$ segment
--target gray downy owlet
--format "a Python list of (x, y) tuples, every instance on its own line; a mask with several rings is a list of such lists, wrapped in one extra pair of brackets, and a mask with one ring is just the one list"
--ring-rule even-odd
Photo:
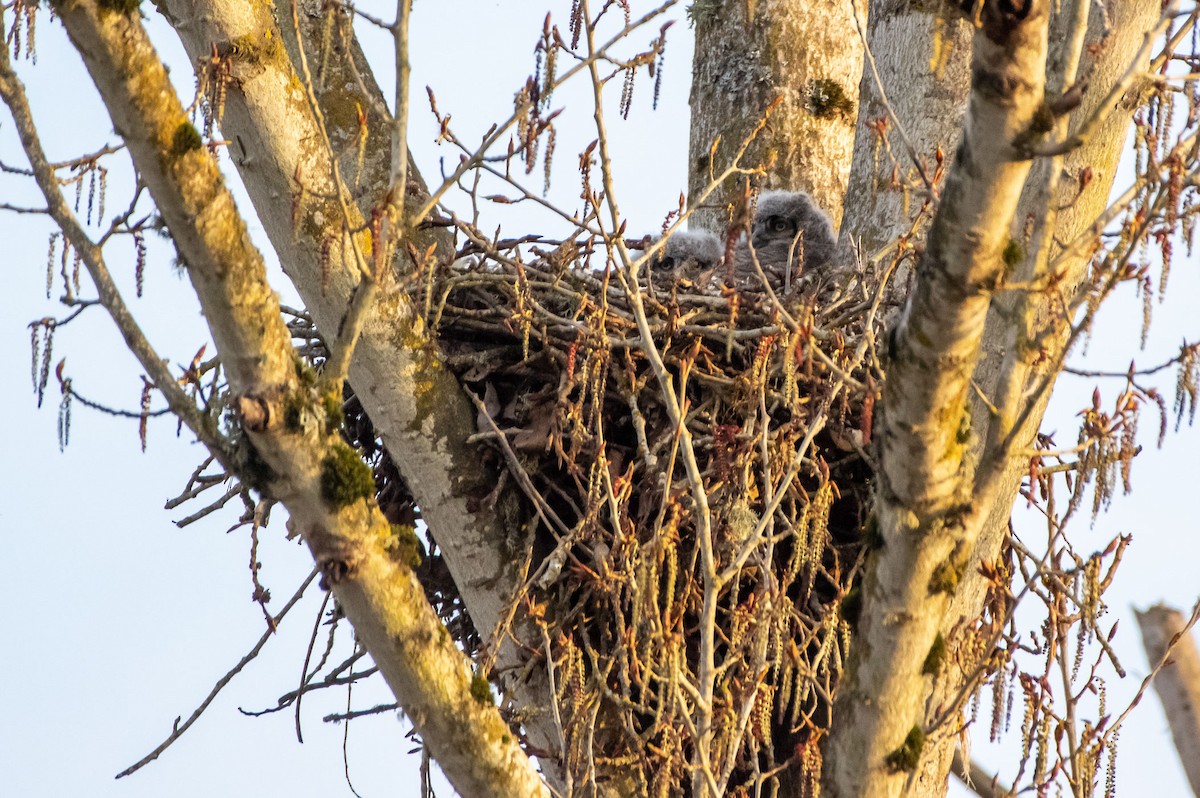
[[(759, 264), (773, 287), (789, 289), (800, 275), (820, 273), (829, 263), (835, 251), (837, 240), (832, 220), (805, 192), (767, 191), (759, 195), (750, 238)], [(739, 278), (758, 278), (748, 243), (743, 239), (736, 248), (735, 272)]]
[[(676, 230), (656, 255), (650, 259), (643, 274), (649, 277), (651, 287), (661, 277), (668, 281), (685, 276), (696, 280), (704, 273), (714, 270), (724, 259), (724, 248), (719, 238), (711, 232), (696, 230)], [(656, 237), (649, 240), (647, 249), (660, 239)]]

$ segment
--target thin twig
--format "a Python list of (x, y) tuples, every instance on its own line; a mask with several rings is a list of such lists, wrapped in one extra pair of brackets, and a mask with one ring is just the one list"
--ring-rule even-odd
[(1170, 661), (1170, 656), (1174, 648), (1200, 619), (1200, 599), (1193, 606), (1190, 616), (1181, 629), (1171, 638), (1158, 661), (1143, 680), (1134, 696), (1123, 711), (1105, 731), (1102, 739), (1106, 743), (1112, 739), (1132, 711), (1139, 703), (1155, 677)]
[(864, 47), (864, 53), (871, 72), (882, 103), (899, 134), (909, 157), (920, 176), (930, 197), (936, 197), (934, 185), (925, 170), (924, 165), (919, 157), (902, 121), (898, 117), (888, 97), (874, 59), (868, 39), (858, 12), (858, 3), (851, 3), (851, 7), (854, 17), (856, 28)]
[(45, 155), (22, 83), (13, 69), (6, 48), (0, 48), (0, 96), (8, 106), (37, 183), (47, 203), (48, 212), (83, 261), (97, 290), (99, 300), (108, 312), (126, 344), (166, 399), (171, 409), (208, 448), (223, 466), (230, 467), (233, 462), (232, 448), (216, 430), (213, 421), (202, 412), (180, 387), (163, 360), (152, 347), (126, 305), (106, 266), (101, 249), (90, 240), (62, 195), (53, 166)]
[[(1029, 148), (1032, 154), (1042, 156), (1062, 155), (1088, 143), (1101, 124), (1120, 107), (1120, 100), (1143, 71), (1140, 65), (1147, 57), (1151, 49), (1175, 17), (1178, 0), (1172, 0), (1164, 10), (1157, 24), (1144, 34), (1142, 45), (1132, 59), (1125, 73), (1115, 82), (1106, 96), (1096, 107), (1096, 113), (1083, 123), (1073, 135)], [(1164, 47), (1164, 52), (1170, 53), (1191, 25), (1186, 23)], [(1189, 23), (1195, 21), (1189, 16)]]
[[(250, 651), (216, 683), (211, 691), (186, 721), (181, 724), (177, 718), (170, 735), (157, 747), (139, 761), (117, 774), (118, 779), (130, 775), (156, 759), (171, 745), (182, 736), (203, 713), (227, 684), (248, 664), (257, 656), (274, 633), (269, 628)], [(319, 570), (314, 568), (302, 583), (290, 600), (274, 618), (274, 623), (276, 627), (299, 601), (307, 588), (317, 576)]]
[(311, 677), (308, 673), (308, 669), (319, 629), (331, 596), (333, 592), (326, 592), (321, 607), (314, 621), (313, 629), (307, 649), (302, 669), (300, 685), (296, 693), (294, 716), (294, 724), (298, 742), (303, 743), (301, 723), (301, 704), (303, 695), (306, 691), (305, 688)]

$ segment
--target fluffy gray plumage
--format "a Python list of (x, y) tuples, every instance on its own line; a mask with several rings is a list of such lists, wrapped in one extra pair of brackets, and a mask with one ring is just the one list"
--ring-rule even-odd
[[(836, 236), (831, 218), (814, 203), (806, 192), (770, 191), (761, 194), (758, 200), (751, 234), (751, 238), (758, 261), (766, 275), (777, 285), (789, 285), (801, 274), (818, 273), (831, 261), (836, 245)], [(757, 275), (749, 247), (744, 239), (736, 249), (735, 271), (740, 276)]]
[(655, 258), (651, 260), (650, 265), (653, 271), (658, 272), (685, 270), (691, 272), (697, 272), (711, 268), (720, 263), (724, 254), (721, 242), (713, 233), (703, 231), (680, 230), (673, 233)]

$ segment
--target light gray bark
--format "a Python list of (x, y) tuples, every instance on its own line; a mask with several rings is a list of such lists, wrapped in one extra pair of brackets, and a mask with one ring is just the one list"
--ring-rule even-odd
[[(1132, 112), (1139, 100), (1135, 90), (1121, 99), (1091, 140), (1062, 159), (1062, 175), (1054, 202), (1058, 208), (1055, 241), (1070, 242), (1081, 236), (1096, 237), (1100, 231), (1092, 227), (1106, 207), (1128, 135)], [(1145, 35), (1159, 18), (1158, 6), (1133, 0), (1110, 0), (1105, 6), (1111, 28), (1106, 46), (1093, 52), (1085, 48), (1080, 74), (1087, 77), (1090, 86), (1080, 107), (1069, 117), (1070, 130), (1074, 130), (1095, 113), (1103, 111), (1101, 103), (1129, 66)], [(979, 563), (997, 560), (1007, 535), (1012, 502), (1028, 468), (1026, 461), (1014, 459), (1004, 464), (997, 497), (989, 513), (946, 620), (947, 628), (960, 619), (977, 617), (987, 592), (987, 580), (979, 573)], [(1044, 378), (1045, 362), (1052, 362), (1064, 343), (1067, 331), (1060, 326), (1046, 328), (1049, 310), (1072, 298), (1087, 270), (1088, 258), (1081, 253), (1058, 264), (1061, 294), (1043, 296), (1031, 311), (1047, 359), (1036, 373), (1023, 364), (1022, 387)], [(998, 400), (997, 391), (1012, 336), (1014, 296), (1009, 295), (989, 309), (987, 327), (974, 379), (987, 395)], [(953, 745), (942, 745), (922, 763), (921, 795), (944, 795)], [(973, 458), (980, 457), (992, 423), (991, 411), (974, 396), (970, 422), (974, 433)], [(1031, 399), (1022, 427), (1014, 433), (1014, 440), (1029, 441), (1037, 431), (1050, 395), (1049, 390)], [(962, 674), (950, 671), (935, 683), (930, 703), (936, 707), (950, 700), (962, 689)], [(1028, 214), (1040, 212), (1027, 189), (1014, 220), (1013, 236), (1018, 236)], [(1099, 9), (1092, 8), (1086, 42), (1099, 42), (1104, 25)], [(1091, 183), (1079, 194), (1078, 178), (1084, 168), (1092, 169)], [(1052, 42), (1061, 42), (1062, 18), (1052, 20)], [(1041, 168), (1036, 162), (1029, 184), (1033, 185)], [(1059, 60), (1055, 48), (1051, 49), (1051, 64)], [(1050, 254), (1057, 257), (1061, 248), (1055, 243)]]
[[(476, 410), (442, 360), (418, 313), (398, 285), (384, 275), (349, 369), (349, 381), (420, 507), (477, 630), (485, 639), (507, 620), (527, 547), (518, 497), (510, 491), (494, 492), (497, 476), (483, 465), (477, 449), (465, 441), (476, 431)], [(293, 32), (280, 31), (269, 7), (226, 0), (179, 4), (172, 0), (162, 6), (189, 54), (196, 60), (210, 55), (214, 42), (219, 52), (242, 51), (232, 63), (234, 82), (229, 86), (222, 125), (245, 157), (233, 159), (273, 247), (320, 330), (336, 330), (344, 317), (356, 279), (338, 203), (315, 201), (314, 196), (335, 196), (329, 155), (302, 92)], [(321, 14), (302, 3), (299, 15), (302, 35), (308, 36), (310, 72), (323, 62), (328, 72), (316, 87), (330, 143), (338, 154), (352, 229), (362, 229), (388, 183), (389, 121), (377, 109), (382, 97), (353, 37), (344, 45), (360, 70), (356, 78), (336, 56), (324, 60), (314, 44), (321, 40)], [(560, 744), (547, 709), (548, 689), (541, 671), (522, 672), (516, 647), (506, 637), (494, 661), (507, 695), (523, 709), (525, 732), (535, 749), (556, 752)], [(448, 237), (416, 230), (411, 243), (422, 254), (433, 246), (438, 257), (447, 257)], [(405, 205), (410, 214), (429, 196), (414, 165), (411, 169)], [(366, 110), (368, 141), (360, 175), (354, 138), (359, 134), (358, 109)], [(291, 3), (280, 2), (274, 12), (291, 28)], [(543, 756), (542, 767), (552, 777), (553, 759)], [(272, 40), (288, 43), (288, 49), (271, 45)]]
[(181, 254), (220, 353), (235, 412), (248, 439), (270, 472), (257, 474), (267, 494), (279, 500), (289, 512), (289, 528), (302, 535), (344, 611), (419, 734), (454, 787), (463, 795), (543, 796), (546, 789), (486, 691), (476, 687), (468, 660), (446, 634), (412, 569), (413, 541), (387, 523), (370, 493), (370, 479), (349, 496), (330, 487), (365, 467), (322, 417), (320, 399), (299, 372), (291, 340), (263, 264), (216, 163), (190, 122), (137, 16), (81, 0), (57, 9)]
[(1004, 6), (985, 5), (973, 43), (971, 95), (963, 135), (917, 272), (916, 285), (892, 339), (879, 441), (879, 486), (876, 492), (876, 511), (883, 542), (864, 578), (863, 607), (849, 667), (838, 692), (825, 769), (825, 789), (835, 797), (900, 795), (923, 750), (924, 708), (930, 684), (923, 666), (941, 628), (942, 617), (978, 534), (968, 503), (992, 498), (968, 495), (968, 391), (991, 295), (1002, 279), (1002, 252), (1030, 164), (1016, 143), (1029, 134), (1043, 96), (1049, 13), (1046, 0), (1026, 4), (1021, 15)]
[(1194, 794), (1200, 797), (1200, 653), (1193, 637), (1186, 628), (1186, 618), (1181, 612), (1161, 605), (1157, 605), (1136, 613), (1148, 662), (1154, 668), (1170, 651), (1168, 661), (1155, 677), (1153, 684), (1163, 706), (1178, 754)]
[[(202, 3), (166, 2), (164, 9), (192, 58), (206, 58), (215, 42), (218, 52), (229, 52), (235, 43), (249, 52), (232, 61), (235, 80), (229, 87), (222, 126), (236, 142), (234, 161), (281, 263), (321, 330), (338, 330), (356, 279), (338, 204), (318, 197), (336, 196), (329, 157), (300, 87), (300, 78), (283, 48), (270, 44), (282, 36), (267, 6), (221, 0)], [(478, 630), (486, 636), (502, 616), (515, 579), (515, 555), (508, 545), (511, 506), (490, 507), (480, 500), (493, 488), (495, 475), (483, 471), (477, 451), (464, 441), (475, 432), (475, 410), (451, 373), (443, 366), (414, 308), (393, 280), (384, 279), (350, 368), (351, 383), (418, 502), (435, 535)], [(345, 143), (345, 126), (357, 126), (357, 108), (372, 108), (372, 101), (347, 90), (343, 97), (326, 94), (325, 116), (333, 143)], [(351, 228), (360, 229), (387, 178), (386, 165), (368, 159), (364, 186), (349, 205)], [(377, 126), (374, 154), (381, 150)]]
[[(892, 490), (880, 514), (886, 536), (899, 545), (873, 578), (896, 590), (900, 607), (926, 606), (928, 580), (936, 563), (957, 557), (954, 538), (933, 541), (921, 551), (908, 547), (910, 529), (933, 530), (956, 510), (971, 457), (956, 438), (968, 414), (981, 442), (987, 414), (963, 396), (982, 336), (984, 367), (999, 367), (1012, 329), (1001, 324), (980, 332), (979, 294), (995, 281), (996, 251), (1036, 203), (1020, 210), (1011, 229), (1011, 190), (963, 201), (948, 185), (945, 202), (959, 217), (931, 235), (928, 280), (909, 324), (936, 322), (943, 330), (922, 326), (916, 338), (934, 340), (924, 366), (893, 386), (891, 454), (883, 457)], [(695, 4), (714, 17), (699, 18), (691, 180), (694, 190), (707, 168), (696, 169), (718, 132), (723, 138), (717, 161), (754, 125), (746, 111), (784, 96), (757, 157), (773, 159), (767, 185), (808, 190), (837, 217), (855, 128), (841, 114), (812, 114), (812, 90), (819, 79), (861, 85), (842, 71), (862, 55), (842, 59), (859, 37), (842, 3), (797, 11), (780, 3), (715, 2)], [(350, 377), (429, 519), (479, 630), (485, 634), (502, 613), (514, 579), (504, 535), (514, 532), (512, 518), (473, 503), (488, 487), (473, 452), (457, 442), (474, 430), (474, 412), (432, 350), (412, 309), (391, 285), (367, 330)], [(196, 12), (191, 4), (166, 4), (192, 56), (208, 56), (210, 43), (250, 45), (255, 56), (234, 62), (239, 84), (231, 88), (224, 126), (238, 135), (239, 167), (274, 245), (323, 329), (335, 329), (346, 308), (352, 279), (335, 207), (302, 196), (296, 224), (296, 176), (311, 194), (332, 191), (328, 158), (316, 141), (291, 69), (261, 37), (270, 27), (260, 8), (216, 2)], [(894, 108), (927, 166), (937, 142), (954, 142), (956, 125), (943, 121), (962, 100), (964, 23), (916, 14), (892, 3), (883, 3), (868, 29), (883, 79), (908, 87), (890, 93)], [(879, 118), (881, 99), (874, 95), (859, 117), (846, 220), (867, 244), (888, 242), (906, 229), (900, 192), (882, 184), (885, 156), (874, 157), (874, 135), (862, 123)], [(1061, 228), (1086, 231), (1110, 184), (1129, 116), (1121, 113), (1099, 140), (1066, 158), (1067, 175), (1091, 165), (1097, 174), (1085, 197), (1060, 215)], [(1017, 165), (990, 160), (1010, 144), (1028, 104), (995, 112), (999, 125), (978, 118), (970, 143), (978, 166), (1000, 172), (981, 179), (1012, 188)], [(907, 713), (929, 686), (919, 674), (901, 686), (903, 672), (884, 669), (862, 686), (863, 703)], [(1002, 488), (985, 498), (991, 515), (975, 557), (998, 548), (1021, 468), (1011, 463)], [(983, 585), (968, 566), (949, 617), (977, 615)], [(948, 748), (942, 746), (922, 763), (921, 777), (931, 795), (944, 790)], [(1120, 17), (1118, 11), (1138, 3), (1109, 2), (1118, 35), (1140, 36), (1138, 16)], [(934, 55), (912, 42), (927, 42), (938, 35), (949, 57), (942, 69), (919, 73)], [(867, 728), (860, 730), (874, 735), (873, 769), (897, 743), (894, 736)], [(841, 768), (866, 754), (834, 733), (834, 746), (845, 745)], [(365, 190), (353, 192), (360, 220), (379, 197)], [(1115, 69), (1123, 69), (1121, 38), (1100, 55)], [(385, 652), (387, 629), (367, 619), (363, 627)], [(334, 238), (335, 269), (327, 274), (318, 254)], [(324, 105), (345, 110), (354, 98), (323, 96)], [(963, 297), (937, 294), (948, 274)], [(1006, 220), (1002, 229), (990, 223), (974, 228), (962, 214), (987, 222), (989, 216)], [(697, 221), (715, 229), (723, 226), (715, 209)], [(904, 657), (924, 656), (929, 640), (917, 640)], [(934, 696), (954, 695), (950, 680), (940, 680)], [(947, 307), (960, 308), (958, 319), (933, 318)], [(1025, 421), (1031, 433), (1041, 415), (1041, 404)], [(926, 126), (922, 108), (936, 110), (937, 123)], [(1080, 259), (1071, 272), (1076, 283), (1086, 262)], [(930, 372), (947, 378), (945, 385), (926, 381)], [(376, 581), (381, 588), (393, 576), (381, 571)], [(1105, 95), (1094, 83), (1089, 102)], [(906, 732), (912, 717), (891, 725)], [(352, 161), (340, 145), (344, 170)], [(1060, 190), (1073, 197), (1069, 179)], [(901, 345), (915, 336), (901, 332)]]
[[(938, 172), (937, 154), (940, 148), (947, 166), (959, 143), (969, 88), (972, 27), (969, 21), (940, 3), (922, 4), (899, 0), (872, 3), (866, 38), (876, 68), (864, 67), (860, 91), (860, 107), (841, 234), (859, 243), (867, 257), (914, 231), (913, 220), (929, 196), (924, 179), (934, 180)], [(928, 226), (928, 213), (915, 232), (922, 233)]]
[[(692, 120), (689, 153), (689, 195), (693, 200), (709, 183), (711, 174), (721, 172), (770, 106), (779, 99), (766, 126), (748, 150), (742, 165), (767, 168), (762, 187), (806, 191), (839, 223), (850, 164), (863, 48), (855, 25), (850, 1), (826, 0), (798, 3), (781, 0), (704, 0), (690, 6), (697, 36), (691, 96)], [(693, 218), (693, 225), (723, 233), (731, 221), (724, 205), (733, 199), (743, 179), (731, 178)], [(855, 0), (865, 21), (865, 1)]]
[[(476, 448), (465, 441), (476, 431), (476, 410), (444, 363), (418, 314), (396, 282), (384, 276), (350, 365), (349, 381), (422, 510), (477, 630), (485, 639), (506, 619), (524, 556), (525, 542), (516, 495), (502, 491), (493, 505), (484, 500), (493, 491), (497, 475), (484, 468)], [(317, 201), (318, 196), (336, 196), (328, 152), (303, 95), (294, 42), (287, 51), (270, 43), (295, 39), (277, 26), (269, 7), (225, 0), (196, 3), (170, 2), (162, 7), (192, 58), (239, 48), (247, 55), (232, 61), (235, 82), (229, 86), (222, 126), (245, 156), (234, 160), (272, 246), (321, 330), (338, 330), (356, 280), (338, 203)], [(381, 98), (354, 40), (348, 44), (368, 93), (356, 92), (357, 81), (334, 56), (325, 65), (336, 71), (317, 87), (330, 142), (339, 154), (351, 229), (362, 229), (389, 178), (387, 121), (375, 110)], [(540, 750), (557, 751), (559, 742), (544, 708), (548, 699), (544, 680), (537, 672), (518, 682), (515, 647), (505, 644), (496, 662), (507, 691), (527, 712), (525, 727), (531, 743)], [(348, 145), (358, 133), (358, 109), (368, 110), (368, 142), (361, 176), (358, 172), (356, 148)], [(447, 239), (418, 232), (412, 243), (419, 253), (436, 244), (437, 257), (447, 257)], [(406, 199), (409, 213), (428, 195), (413, 168)], [(320, 41), (320, 20), (300, 10), (302, 33)], [(291, 4), (279, 5), (275, 13), (291, 27)], [(309, 53), (310, 71), (322, 60), (316, 51)]]

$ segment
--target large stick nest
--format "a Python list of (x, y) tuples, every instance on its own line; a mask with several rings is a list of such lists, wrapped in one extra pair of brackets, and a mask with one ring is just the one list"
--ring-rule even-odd
[[(695, 754), (696, 687), (703, 678), (701, 656), (706, 591), (715, 610), (714, 736), (707, 757), (715, 776), (745, 786), (798, 756), (814, 780), (820, 769), (817, 746), (847, 649), (870, 501), (869, 446), (876, 386), (880, 383), (876, 347), (885, 306), (883, 275), (872, 267), (831, 269), (800, 278), (787, 294), (724, 272), (655, 274), (643, 266), (639, 301), (663, 366), (657, 374), (639, 334), (633, 284), (618, 252), (571, 241), (544, 250), (524, 239), (416, 274), (414, 295), (446, 358), (479, 407), (477, 437), (502, 476), (498, 490), (516, 486), (527, 498), (527, 540), (513, 556), (525, 560), (527, 582), (520, 606), (547, 630), (568, 768), (579, 785), (592, 776), (589, 751), (626, 762), (630, 788), (647, 795), (673, 795), (691, 775)], [(480, 653), (442, 566), (428, 561), (432, 594), (468, 649)], [(661, 382), (668, 380), (689, 432), (701, 485), (689, 479), (682, 435)], [(708, 541), (698, 540), (698, 498), (702, 489), (710, 520)], [(397, 476), (380, 478), (381, 497), (396, 490)], [(545, 668), (545, 651), (531, 655)]]

